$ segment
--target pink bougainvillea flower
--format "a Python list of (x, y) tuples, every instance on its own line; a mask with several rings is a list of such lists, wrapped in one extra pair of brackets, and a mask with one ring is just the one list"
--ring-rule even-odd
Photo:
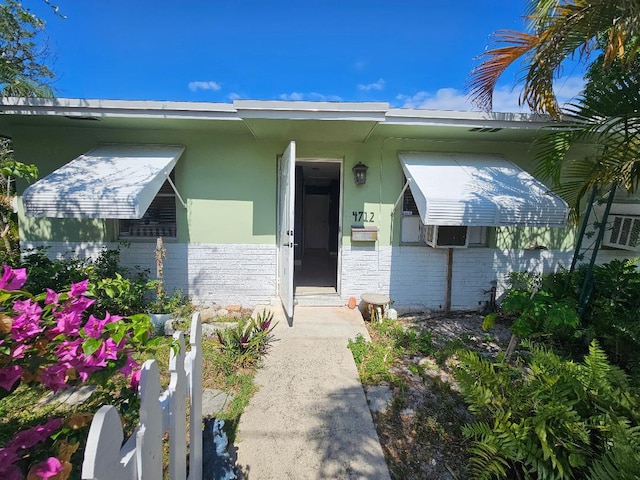
[(139, 387), (141, 374), (141, 369), (133, 372), (130, 379), (130, 388), (137, 392)]
[(20, 314), (14, 318), (11, 327), (11, 333), (12, 339), (18, 342), (22, 342), (42, 332), (45, 329), (39, 326), (41, 318), (42, 309), (38, 303), (28, 299), (26, 300), (16, 300), (13, 305), (13, 310)]
[(74, 297), (78, 297), (82, 295), (86, 292), (89, 280), (87, 279), (77, 283), (72, 283), (71, 286), (69, 294)]
[(31, 317), (25, 314), (21, 314), (13, 319), (11, 330), (11, 338), (17, 342), (24, 342), (44, 331), (44, 328), (39, 325), (40, 318)]
[(125, 363), (119, 370), (121, 373), (127, 377), (132, 373), (134, 368), (138, 367), (140, 364), (135, 360), (128, 354)]
[(78, 338), (74, 340), (63, 340), (56, 349), (56, 354), (59, 360), (62, 364), (71, 368), (82, 361), (83, 353), (80, 347), (83, 339)]
[(116, 315), (112, 315), (108, 312), (106, 312), (104, 320), (107, 323), (111, 323), (119, 321), (123, 319), (124, 317)]
[(107, 318), (100, 320), (95, 317), (91, 315), (86, 323), (84, 327), (84, 331), (87, 336), (93, 338), (99, 338), (102, 334), (104, 327), (108, 322)]
[(0, 387), (8, 391), (10, 391), (15, 384), (20, 378), (22, 374), (23, 370), (21, 366), (15, 365), (7, 366), (0, 368)]
[(110, 360), (116, 360), (118, 357), (118, 344), (111, 338), (107, 338), (102, 344), (99, 349), (100, 353), (99, 355), (105, 359)]
[(100, 369), (100, 366), (89, 365), (85, 363), (76, 366), (75, 368), (78, 375), (83, 382), (87, 380), (91, 374)]
[(52, 365), (44, 368), (40, 373), (39, 378), (42, 384), (53, 391), (54, 393), (67, 387), (66, 378), (66, 373), (67, 367), (64, 365)]
[(74, 298), (66, 307), (67, 310), (81, 313), (91, 306), (95, 301), (86, 297), (83, 296), (76, 298)]
[(29, 449), (48, 438), (62, 427), (63, 423), (63, 418), (52, 418), (46, 423), (20, 432), (14, 436), (7, 448), (20, 450)]
[(20, 344), (12, 350), (10, 355), (12, 359), (17, 359), (24, 358), (24, 354), (27, 349), (28, 349), (28, 345), (26, 344)]
[(55, 292), (54, 290), (47, 288), (46, 291), (47, 292), (45, 300), (45, 304), (48, 305), (58, 305), (60, 296), (60, 294)]
[(54, 338), (59, 335), (62, 334), (69, 336), (77, 336), (79, 332), (82, 321), (81, 313), (77, 311), (73, 311), (69, 309), (64, 310), (56, 315), (57, 321), (56, 327), (49, 330), (48, 335), (50, 338)]
[(39, 478), (43, 479), (47, 479), (55, 476), (62, 471), (63, 467), (61, 461), (54, 457), (49, 457), (49, 458), (37, 464), (29, 471), (35, 473)]
[(27, 278), (26, 268), (18, 269), (12, 269), (9, 265), (4, 265), (4, 270), (2, 278), (0, 280), (0, 289), (8, 290), (11, 291), (20, 289), (26, 282)]
[(36, 317), (39, 319), (42, 312), (42, 309), (38, 303), (31, 300), (30, 298), (26, 300), (16, 300), (13, 305), (13, 310), (18, 313), (27, 315), (31, 317)]

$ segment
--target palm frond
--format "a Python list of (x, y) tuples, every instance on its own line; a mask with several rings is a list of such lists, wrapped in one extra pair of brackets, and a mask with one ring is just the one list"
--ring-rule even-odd
[(482, 63), (472, 71), (469, 87), (471, 99), (482, 108), (490, 109), (492, 105), (492, 95), (499, 78), (507, 68), (519, 59), (523, 61), (522, 72), (524, 83), (520, 101), (529, 105), (533, 111), (550, 113), (554, 118), (560, 118), (560, 112), (553, 88), (553, 80), (560, 74), (563, 63), (567, 58), (575, 58), (589, 66), (593, 52), (601, 49), (606, 53), (596, 61), (607, 67), (617, 60), (624, 68), (628, 68), (640, 51), (640, 8), (637, 0), (531, 0), (528, 11), (530, 33), (507, 31), (498, 32), (492, 40), (500, 47), (490, 49), (480, 56)]

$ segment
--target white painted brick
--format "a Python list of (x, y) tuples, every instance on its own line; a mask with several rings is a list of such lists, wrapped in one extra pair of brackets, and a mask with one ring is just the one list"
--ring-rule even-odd
[[(250, 307), (260, 304), (269, 304), (276, 294), (276, 273), (277, 253), (275, 245), (186, 244), (166, 243), (167, 256), (164, 263), (165, 282), (169, 290), (179, 289), (189, 294), (196, 304), (240, 304)], [(351, 295), (357, 297), (366, 292), (377, 292), (389, 295), (397, 309), (442, 309), (445, 301), (447, 250), (418, 245), (387, 247), (343, 247), (341, 262), (341, 298), (346, 301)], [(483, 292), (489, 290), (492, 281), (496, 279), (498, 297), (505, 291), (511, 271), (551, 272), (570, 265), (572, 255), (571, 251), (523, 250), (503, 250), (484, 248), (470, 248), (454, 250), (452, 280), (452, 310), (477, 309), (490, 297)], [(137, 265), (155, 275), (155, 243), (132, 243), (127, 247), (121, 247), (121, 263), (130, 267)], [(104, 246), (115, 249), (119, 244), (77, 243), (52, 243), (48, 254), (53, 257), (72, 254), (82, 257), (96, 257)], [(598, 258), (598, 264), (629, 256), (626, 252), (602, 249)], [(22, 244), (23, 248), (43, 244)]]

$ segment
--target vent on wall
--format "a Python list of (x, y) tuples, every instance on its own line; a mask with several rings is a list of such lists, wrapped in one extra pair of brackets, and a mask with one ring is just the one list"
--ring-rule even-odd
[(502, 130), (502, 128), (481, 127), (476, 127), (469, 129), (470, 132), (489, 133), (494, 133), (498, 132)]
[(611, 215), (609, 218), (610, 231), (605, 236), (603, 244), (607, 246), (629, 250), (640, 250), (640, 216), (624, 215)]
[(434, 248), (467, 248), (469, 243), (468, 232), (468, 227), (464, 226), (445, 226), (423, 225), (421, 223), (421, 237), (428, 245)]

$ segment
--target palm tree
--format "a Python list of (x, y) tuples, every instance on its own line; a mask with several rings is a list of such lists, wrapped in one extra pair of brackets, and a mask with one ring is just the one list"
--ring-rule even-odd
[(481, 55), (483, 61), (471, 74), (470, 93), (473, 100), (484, 109), (491, 110), (494, 89), (499, 79), (506, 69), (519, 60), (523, 61), (522, 73), (523, 87), (519, 102), (528, 104), (534, 112), (547, 113), (559, 120), (561, 113), (553, 89), (553, 80), (559, 76), (564, 61), (569, 58), (575, 58), (587, 65), (591, 63), (592, 55), (601, 48), (603, 53), (597, 60), (607, 67), (618, 61), (622, 69), (628, 68), (640, 51), (640, 0), (531, 0), (527, 14), (530, 32), (500, 30), (494, 34), (494, 42), (499, 45)]
[[(570, 203), (575, 218), (577, 218), (581, 201), (586, 193), (596, 187), (601, 190), (608, 186), (622, 187), (629, 193), (636, 193), (640, 180), (640, 56), (625, 65), (619, 60), (615, 60), (607, 67), (603, 67), (605, 60), (601, 58), (594, 62), (585, 77), (586, 83), (585, 89), (575, 102), (564, 107), (564, 122), (553, 126), (551, 132), (536, 141), (536, 174), (544, 178), (552, 179), (556, 191)], [(578, 149), (572, 149), (577, 143), (591, 146), (592, 152), (588, 157)]]

